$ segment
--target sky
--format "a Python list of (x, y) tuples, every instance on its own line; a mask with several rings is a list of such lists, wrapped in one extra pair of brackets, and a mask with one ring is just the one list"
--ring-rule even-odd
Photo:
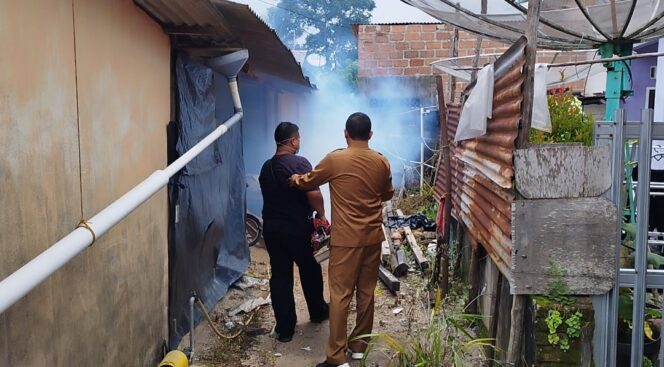
[[(437, 22), (437, 20), (423, 12), (398, 0), (375, 0), (376, 7), (372, 15), (372, 23), (417, 22)], [(233, 1), (249, 5), (259, 16), (265, 20), (267, 19), (267, 9), (278, 2), (276, 0), (233, 0)], [(509, 12), (513, 14), (514, 10), (510, 5), (502, 1), (498, 2), (494, 0), (489, 2), (489, 13)], [(456, 0), (464, 7), (470, 10), (479, 12), (480, 0)]]

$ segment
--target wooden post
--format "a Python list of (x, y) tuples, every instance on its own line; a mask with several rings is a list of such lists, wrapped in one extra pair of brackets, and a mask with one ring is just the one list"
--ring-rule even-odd
[[(539, 23), (540, 12), (542, 0), (529, 0), (528, 5), (527, 24), (525, 32), (527, 43), (525, 51), (526, 57), (526, 61), (524, 67), (524, 78), (522, 108), (522, 118), (516, 144), (517, 149), (523, 149), (527, 147), (529, 143), (530, 131), (532, 119), (534, 90), (534, 80), (537, 46), (537, 30)], [(522, 295), (514, 295), (511, 313), (511, 320), (510, 335), (507, 354), (505, 363), (509, 366), (516, 366), (522, 351), (523, 330), (525, 306), (528, 300), (528, 296)]]
[(477, 298), (479, 294), (479, 269), (480, 245), (472, 239), (471, 242), (472, 252), (469, 273), (469, 277), (470, 289), (468, 302), (466, 306), (466, 309), (469, 314), (478, 314)]
[(443, 171), (445, 175), (444, 189), (443, 215), (445, 219), (443, 225), (442, 231), (438, 231), (443, 235), (437, 237), (437, 248), (435, 272), (440, 277), (439, 284), (442, 296), (445, 296), (449, 287), (449, 253), (452, 194), (451, 187), (450, 142), (447, 129), (447, 112), (443, 87), (442, 76), (438, 75), (436, 79), (438, 94), (439, 118), (441, 133), (441, 143), (440, 150), (442, 158), (441, 162)]
[[(452, 44), (452, 53), (451, 57), (458, 57), (459, 32), (458, 28), (454, 26), (454, 30)], [(451, 75), (450, 80), (450, 101), (454, 103), (456, 96), (456, 77)]]
[(379, 278), (393, 294), (400, 290), (400, 281), (388, 270), (382, 265), (380, 265), (379, 270)]
[(511, 312), (511, 327), (506, 362), (506, 366), (516, 366), (520, 356), (522, 355), (521, 351), (522, 347), (524, 315), (526, 303), (527, 303), (528, 297), (523, 295), (515, 295), (513, 298), (513, 302)]
[(534, 85), (534, 80), (537, 46), (537, 31), (539, 20), (540, 9), (542, 0), (529, 0), (528, 5), (527, 25), (525, 32), (527, 40), (527, 45), (525, 51), (526, 60), (524, 68), (524, 78), (522, 108), (522, 117), (516, 146), (519, 150), (528, 147), (533, 109)]
[(444, 237), (440, 236), (437, 239), (438, 254), (440, 254), (440, 276), (439, 285), (442, 299), (446, 298), (449, 288), (449, 246), (447, 241), (445, 241)]
[[(493, 339), (495, 344), (497, 340), (498, 324), (499, 312), (501, 299), (502, 287), (502, 282), (505, 280), (502, 274), (498, 270), (498, 276), (494, 284), (489, 285), (491, 288), (490, 293), (493, 293), (494, 297), (491, 307), (490, 314), (490, 326), (488, 331), (489, 337)], [(497, 345), (494, 345), (494, 347), (489, 347), (485, 349), (485, 353), (487, 360), (495, 360), (495, 348)]]
[(457, 239), (456, 248), (456, 256), (454, 268), (454, 276), (457, 280), (461, 278), (461, 265), (463, 246), (463, 241), (462, 234), (461, 223), (457, 222), (455, 234), (457, 235), (456, 241)]
[[(479, 62), (481, 51), (481, 47), (483, 39), (482, 35), (477, 34), (477, 39), (475, 51), (475, 56), (473, 60), (473, 70), (471, 74), (471, 81), (475, 81), (478, 70), (477, 69)], [(487, 0), (481, 0), (481, 14), (487, 14)]]

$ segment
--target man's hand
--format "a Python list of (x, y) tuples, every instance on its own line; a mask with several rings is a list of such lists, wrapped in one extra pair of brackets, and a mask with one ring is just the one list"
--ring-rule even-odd
[(324, 213), (322, 214), (321, 214), (317, 212), (315, 216), (315, 218), (320, 220), (323, 223), (325, 223), (326, 227), (329, 227), (329, 222)]
[(293, 174), (289, 179), (289, 186), (292, 187), (296, 187), (296, 180), (299, 179), (300, 175), (296, 174)]

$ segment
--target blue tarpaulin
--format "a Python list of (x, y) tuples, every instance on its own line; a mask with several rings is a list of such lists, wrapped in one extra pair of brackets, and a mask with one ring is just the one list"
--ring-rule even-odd
[[(237, 124), (204, 151), (171, 180), (169, 187), (169, 348), (176, 348), (185, 334), (189, 333), (189, 299), (195, 291), (208, 308), (214, 306), (226, 293), (230, 285), (242, 276), (249, 264), (249, 253), (244, 234), (245, 200), (245, 177), (242, 146), (242, 124)], [(177, 118), (173, 130), (176, 155), (183, 154), (233, 114), (232, 102), (225, 78), (181, 53), (176, 60), (177, 94), (176, 98)], [(201, 313), (196, 308), (195, 321), (200, 321)]]

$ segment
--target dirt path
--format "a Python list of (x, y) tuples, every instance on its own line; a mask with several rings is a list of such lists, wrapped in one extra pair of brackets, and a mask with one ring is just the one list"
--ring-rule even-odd
[[(221, 340), (213, 334), (207, 322), (201, 322), (196, 329), (195, 356), (195, 366), (222, 366), (239, 367), (243, 366), (312, 367), (324, 360), (329, 327), (327, 320), (321, 324), (310, 323), (296, 268), (295, 292), (298, 321), (294, 338), (290, 343), (280, 343), (268, 335), (275, 322), (270, 304), (262, 306), (240, 336), (231, 340)], [(423, 316), (413, 299), (422, 279), (416, 275), (409, 275), (409, 279), (403, 278), (401, 295), (397, 296), (391, 294), (380, 282), (376, 290), (376, 303), (374, 331), (380, 333), (384, 332), (405, 337), (418, 328), (418, 324)], [(233, 288), (211, 313), (217, 327), (225, 333), (232, 334), (238, 327), (238, 323), (248, 318), (244, 313), (229, 319), (228, 313), (247, 299), (267, 296), (269, 292), (267, 281), (269, 277), (269, 259), (266, 251), (261, 246), (254, 246), (251, 251), (252, 261), (247, 275), (264, 280), (265, 284), (255, 286), (244, 291)], [(386, 366), (387, 358), (384, 353), (377, 350), (370, 354), (368, 366)], [(323, 269), (325, 282), (325, 298), (329, 301), (329, 294), (327, 290), (327, 262), (323, 262)], [(351, 305), (351, 314), (349, 318), (349, 329), (354, 323), (354, 305)], [(227, 322), (232, 320), (234, 328), (228, 329)], [(183, 346), (188, 346), (188, 335), (183, 341)], [(359, 366), (359, 362), (354, 362), (350, 366)]]

